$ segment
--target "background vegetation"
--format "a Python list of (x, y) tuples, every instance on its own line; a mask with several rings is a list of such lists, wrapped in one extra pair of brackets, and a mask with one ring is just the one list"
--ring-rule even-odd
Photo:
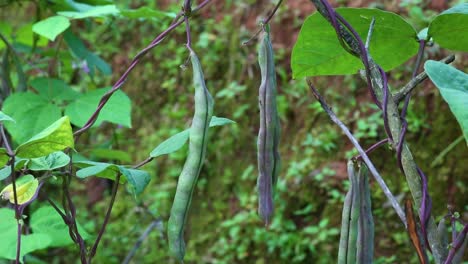
[[(274, 6), (272, 1), (215, 1), (191, 22), (195, 48), (200, 55), (208, 87), (215, 98), (215, 115), (233, 119), (237, 124), (212, 129), (206, 160), (194, 194), (187, 230), (187, 263), (332, 263), (336, 262), (342, 202), (347, 189), (346, 160), (357, 153), (322, 111), (309, 92), (304, 80), (292, 80), (289, 62), (292, 48), (303, 20), (314, 11), (310, 1), (285, 1), (271, 23), (272, 39), (276, 54), (279, 92), (279, 110), (283, 131), (280, 151), (283, 158), (283, 166), (278, 183), (275, 215), (269, 229), (265, 229), (257, 214), (256, 179), (257, 175), (256, 142), (258, 123), (257, 91), (260, 82), (255, 45), (242, 46), (257, 28), (257, 22)], [(163, 45), (152, 51), (132, 73), (122, 88), (132, 100), (132, 129), (103, 124), (81, 138), (77, 147), (96, 160), (101, 157), (98, 149), (110, 149), (123, 151), (114, 161), (129, 163), (143, 160), (154, 147), (167, 138), (189, 126), (193, 109), (191, 75), (180, 67), (188, 57), (182, 28), (165, 40)], [(187, 145), (181, 151), (158, 159), (144, 167), (153, 177), (143, 194), (136, 197), (121, 187), (106, 234), (95, 258), (95, 263), (121, 263), (145, 228), (153, 222), (157, 226), (143, 242), (133, 259), (133, 263), (174, 263), (168, 252), (165, 230), (176, 185), (187, 151)], [(145, 46), (171, 22), (171, 18), (130, 20), (122, 18), (82, 21), (72, 24), (73, 32), (85, 41), (86, 46), (112, 66), (112, 75), (97, 74), (92, 78), (79, 67), (68, 71), (74, 61), (61, 38), (45, 47), (42, 54), (28, 57), (28, 50), (17, 47), (29, 76), (50, 75), (66, 80), (77, 90), (84, 91), (111, 85), (129, 65), (132, 57)], [(434, 214), (438, 219), (447, 213), (446, 205), (453, 205), (457, 211), (467, 212), (468, 153), (465, 144), (459, 144), (446, 155), (440, 163), (433, 163), (435, 158), (461, 134), (460, 128), (436, 89), (427, 81), (418, 87), (408, 116), (409, 132), (407, 138), (422, 169), (428, 174)], [(315, 82), (365, 147), (383, 138), (381, 119), (370, 102), (366, 84), (356, 75), (343, 77), (317, 77)], [(417, 259), (406, 233), (377, 185), (371, 182), (376, 230), (376, 263), (415, 263)], [(73, 192), (80, 222), (90, 234), (95, 234), (102, 221), (110, 192), (109, 183), (101, 178), (73, 181)], [(336, 1), (334, 6), (376, 7), (400, 13), (419, 30), (426, 26), (431, 16), (461, 1), (402, 1)], [(381, 147), (371, 157), (395, 194), (402, 199), (410, 194), (391, 151)], [(34, 2), (7, 2), (0, 10), (0, 24), (10, 24), (16, 32), (36, 21)], [(28, 257), (30, 263), (69, 263), (79, 255), (75, 246), (38, 251)], [(154, 9), (177, 12), (180, 8), (178, 1), (122, 1), (114, 3), (120, 7), (150, 7)], [(392, 87), (400, 87), (410, 79), (411, 61), (388, 74)], [(435, 45), (428, 50), (425, 58), (440, 59), (447, 55)], [(468, 65), (467, 55), (457, 54), (456, 67), (466, 72)], [(47, 193), (54, 193), (54, 187), (48, 186)]]

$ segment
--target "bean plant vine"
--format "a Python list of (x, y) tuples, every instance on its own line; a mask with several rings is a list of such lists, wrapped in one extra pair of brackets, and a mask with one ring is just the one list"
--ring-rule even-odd
[[(2, 66), (0, 74), (2, 81), (0, 123), (0, 139), (4, 148), (0, 148), (0, 178), (12, 182), (0, 191), (0, 196), (9, 202), (14, 212), (6, 211), (15, 221), (15, 253), (7, 257), (17, 263), (24, 263), (24, 240), (29, 230), (25, 209), (42, 194), (54, 214), (58, 215), (67, 229), (69, 237), (78, 249), (80, 262), (86, 264), (93, 263), (100, 244), (106, 232), (120, 187), (127, 182), (136, 197), (144, 190), (150, 180), (149, 173), (141, 169), (157, 157), (177, 151), (188, 141), (188, 154), (178, 179), (167, 228), (168, 249), (178, 262), (183, 263), (187, 251), (193, 250), (186, 247), (187, 234), (185, 228), (190, 219), (190, 208), (198, 177), (202, 177), (208, 143), (217, 138), (209, 137), (211, 127), (235, 123), (229, 119), (215, 116), (216, 109), (202, 70), (203, 66), (192, 43), (191, 20), (213, 1), (205, 0), (195, 5), (189, 0), (183, 0), (180, 11), (172, 17), (172, 23), (134, 57), (127, 68), (110, 89), (98, 91), (99, 99), (91, 114), (79, 122), (73, 115), (69, 116), (57, 110), (59, 118), (51, 117), (42, 130), (25, 135), (19, 133), (16, 124), (28, 121), (18, 119), (21, 105), (36, 95), (27, 92), (25, 76), (14, 47), (0, 31), (0, 38), (7, 49), (2, 65), (15, 62), (17, 88), (13, 87), (11, 78), (5, 72), (9, 67)], [(316, 67), (306, 64), (315, 57), (326, 56), (315, 50), (306, 50), (314, 39), (309, 39), (311, 32), (300, 33), (292, 57), (292, 69), (296, 79), (305, 77), (308, 88), (323, 110), (348, 138), (359, 155), (348, 160), (347, 169), (350, 185), (344, 200), (337, 256), (339, 264), (362, 263), (374, 263), (375, 222), (383, 220), (373, 216), (369, 173), (379, 186), (401, 222), (401, 228), (406, 230), (420, 263), (461, 264), (467, 243), (468, 226), (451, 207), (438, 223), (432, 209), (433, 203), (428, 185), (428, 177), (419, 166), (406, 138), (408, 127), (407, 117), (414, 89), (429, 77), (440, 90), (460, 124), (468, 142), (468, 121), (457, 103), (451, 100), (444, 83), (451, 81), (468, 95), (468, 76), (448, 65), (456, 59), (451, 55), (440, 61), (427, 61), (421, 73), (426, 49), (435, 42), (445, 46), (438, 34), (436, 22), (417, 36), (417, 52), (411, 76), (411, 81), (396, 92), (390, 87), (387, 72), (405, 61), (389, 62), (382, 59), (390, 56), (376, 50), (375, 44), (384, 35), (382, 21), (398, 20), (397, 15), (369, 9), (364, 10), (336, 9), (326, 0), (310, 0), (318, 12), (309, 19), (332, 32), (332, 42), (338, 46), (336, 56), (352, 62), (343, 72), (356, 68), (366, 84), (370, 98), (381, 115), (385, 137), (366, 149), (361, 144), (348, 126), (338, 116), (314, 83), (316, 75), (331, 75), (341, 67)], [(185, 46), (191, 65), (194, 93), (194, 110), (190, 128), (178, 133), (155, 148), (147, 158), (131, 165), (124, 165), (93, 161), (82, 157), (76, 144), (92, 128), (101, 123), (105, 110), (111, 100), (119, 96), (131, 73), (148, 53), (161, 45), (182, 23), (185, 27), (186, 41)], [(257, 142), (257, 176), (258, 214), (267, 229), (274, 219), (275, 188), (281, 173), (280, 141), (281, 127), (278, 102), (277, 71), (275, 67), (274, 36), (270, 23), (283, 2), (279, 0), (260, 23), (258, 29), (244, 45), (258, 41), (258, 63), (260, 71), (258, 94), (259, 120)], [(86, 50), (77, 37), (68, 29), (72, 20), (104, 15), (131, 14), (117, 10), (114, 6), (108, 5), (89, 10), (58, 11), (56, 15), (38, 22), (32, 27), (35, 33), (57, 42), (57, 54), (63, 39), (77, 55), (84, 57), (102, 72), (106, 69), (99, 57)], [(106, 178), (112, 181), (110, 198), (96, 236), (92, 240), (79, 223), (72, 182), (92, 176)], [(387, 145), (396, 155), (396, 167), (404, 176), (412, 197), (405, 200), (403, 207), (387, 185), (385, 178), (373, 163), (377, 158), (372, 155), (374, 150)], [(167, 221), (155, 217), (122, 262), (129, 264), (142, 242), (157, 226)], [(52, 179), (60, 188), (61, 201), (56, 201), (43, 191), (45, 186), (51, 185)], [(458, 14), (468, 18), (468, 4), (461, 4), (442, 14)], [(76, 95), (72, 90), (68, 95), (61, 94), (56, 97), (70, 105)], [(367, 22), (365, 26), (354, 23), (358, 18)], [(462, 44), (452, 49), (466, 51)], [(52, 25), (60, 25), (58, 31), (51, 30)], [(34, 40), (32, 51), (40, 40)], [(305, 20), (302, 31), (307, 31)], [(449, 233), (446, 222), (451, 228)]]

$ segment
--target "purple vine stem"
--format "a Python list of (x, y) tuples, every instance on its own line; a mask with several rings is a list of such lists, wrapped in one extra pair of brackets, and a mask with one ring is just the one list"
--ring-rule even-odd
[(266, 19), (262, 20), (261, 24), (261, 28), (249, 39), (247, 41), (243, 42), (243, 45), (247, 45), (259, 35), (264, 29), (264, 25), (268, 24), (271, 20), (275, 14), (279, 7), (283, 1), (284, 0), (279, 0), (278, 2), (273, 9), (269, 14)]
[(387, 77), (385, 71), (380, 67), (377, 69), (379, 70), (382, 77), (383, 93), (383, 97), (382, 101), (383, 107), (383, 111), (384, 126), (386, 133), (389, 137), (389, 141), (393, 141), (392, 135), (390, 129), (388, 122), (388, 117), (387, 119), (388, 114), (387, 110), (388, 106), (388, 95), (389, 97), (388, 82)]
[(419, 214), (421, 226), (421, 230), (423, 234), (425, 240), (427, 241), (427, 234), (426, 229), (427, 223), (430, 217), (431, 207), (432, 209), (432, 204), (431, 199), (428, 193), (428, 183), (427, 178), (420, 168), (418, 166), (417, 170), (420, 176), (422, 183), (422, 193), (423, 193), (421, 205), (419, 209)]
[[(161, 43), (169, 33), (170, 33), (181, 24), (186, 20), (178, 18), (164, 31), (153, 40), (147, 47), (142, 50), (135, 56), (130, 65), (124, 73), (113, 86), (111, 90), (104, 94), (99, 103), (95, 111), (88, 120), (82, 128), (74, 132), (75, 140), (77, 140), (79, 136), (90, 128), (96, 121), (102, 109), (113, 94), (123, 85), (131, 71), (133, 70), (140, 61), (140, 59), (152, 49)], [(185, 17), (186, 18), (192, 15), (192, 13), (200, 9), (206, 5), (211, 1), (209, 0), (204, 0), (198, 7)]]
[[(389, 142), (389, 139), (387, 138), (376, 143), (370, 147), (365, 151), (366, 154), (370, 154), (372, 152), (376, 149), (385, 144)], [(357, 162), (357, 161), (362, 159), (362, 156), (360, 155), (358, 155), (352, 158), (353, 162)]]
[(100, 241), (104, 233), (108, 223), (110, 219), (110, 217), (115, 200), (119, 185), (121, 175), (122, 174), (118, 173), (114, 182), (114, 184), (112, 192), (111, 200), (104, 219), (103, 225), (102, 225), (95, 242), (91, 249), (89, 253), (88, 263), (90, 263), (95, 254)]
[(15, 263), (18, 264), (20, 263), (21, 238), (22, 229), (21, 226), (22, 214), (20, 213), (17, 194), (16, 178), (15, 165), (15, 154), (11, 147), (11, 146), (5, 132), (3, 124), (0, 124), (0, 131), (3, 141), (3, 143), (6, 149), (7, 153), (10, 158), (9, 163), (10, 163), (12, 182), (14, 202), (15, 217), (17, 221), (18, 229), (16, 254)]
[(468, 224), (465, 224), (463, 229), (458, 235), (456, 239), (457, 240), (454, 240), (452, 244), (452, 248), (449, 251), (449, 253), (446, 260), (445, 260), (444, 264), (451, 264), (453, 259), (455, 255), (457, 250), (461, 247), (464, 242), (464, 240), (468, 238), (466, 238), (468, 230)]

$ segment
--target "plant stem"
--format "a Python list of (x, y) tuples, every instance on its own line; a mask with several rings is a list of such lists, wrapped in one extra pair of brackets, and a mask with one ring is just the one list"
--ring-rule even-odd
[(97, 237), (95, 242), (89, 253), (88, 262), (89, 263), (91, 263), (91, 261), (95, 254), (100, 241), (104, 233), (108, 223), (109, 222), (112, 210), (114, 204), (118, 189), (121, 175), (121, 173), (118, 173), (114, 182), (111, 199), (106, 213), (105, 218)]
[[(411, 92), (414, 88), (428, 77), (426, 73), (424, 71), (418, 75), (410, 80), (410, 82), (409, 82), (397, 92), (393, 95), (394, 103), (398, 104), (405, 98), (407, 94), (411, 93)], [(450, 55), (439, 61), (446, 63), (447, 65), (455, 60), (455, 56), (454, 55)]]
[(122, 263), (123, 264), (128, 264), (135, 254), (143, 242), (148, 236), (152, 230), (162, 223), (161, 219), (157, 219), (153, 221), (152, 221), (142, 234), (138, 239), (134, 245), (132, 249), (127, 255)]
[(335, 114), (328, 105), (325, 100), (316, 89), (311, 82), (310, 78), (308, 78), (307, 81), (310, 88), (314, 96), (320, 103), (322, 107), (332, 120), (332, 121), (338, 125), (358, 151), (363, 160), (367, 166), (369, 170), (381, 188), (394, 209), (400, 218), (406, 228), (406, 218), (404, 212), (398, 202), (389, 189), (371, 161), (370, 160), (366, 153), (357, 140), (342, 121)]
[[(338, 34), (354, 52), (360, 55), (366, 68), (366, 79), (373, 84), (368, 86), (372, 89), (372, 93), (376, 94), (377, 98), (384, 98), (384, 92), (383, 77), (379, 67), (371, 57), (362, 53), (362, 40), (359, 39), (359, 35), (356, 36), (347, 22), (338, 15), (332, 14), (337, 16), (342, 24), (338, 24)], [(413, 158), (412, 153), (408, 145), (402, 141), (401, 161), (402, 167), (416, 207), (421, 208), (423, 194), (421, 181), (417, 166)], [(429, 213), (429, 218), (427, 222), (427, 238), (436, 262), (441, 264), (447, 255), (447, 249), (442, 248), (437, 231), (437, 227), (432, 216)], [(398, 107), (394, 100), (390, 94), (387, 106), (388, 123), (391, 136), (394, 139), (393, 146), (396, 150), (399, 142), (402, 125), (399, 112)], [(329, 5), (326, 0), (311, 0), (325, 19), (331, 21), (332, 12), (328, 11), (325, 5)]]

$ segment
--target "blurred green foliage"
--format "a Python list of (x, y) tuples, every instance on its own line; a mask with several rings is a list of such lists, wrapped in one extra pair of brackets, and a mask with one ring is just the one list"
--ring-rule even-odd
[[(268, 1), (226, 1), (224, 5), (214, 2), (191, 21), (194, 48), (200, 55), (208, 87), (215, 98), (214, 114), (235, 120), (237, 124), (213, 129), (205, 163), (195, 190), (187, 226), (187, 263), (332, 263), (336, 262), (342, 203), (347, 189), (346, 160), (357, 153), (322, 111), (303, 80), (292, 80), (289, 60), (294, 38), (303, 20), (295, 18), (309, 15), (286, 4), (281, 7), (272, 24), (272, 39), (277, 57), (279, 93), (278, 106), (283, 129), (280, 152), (283, 158), (283, 167), (278, 183), (275, 215), (270, 228), (265, 228), (257, 215), (256, 170), (256, 140), (258, 125), (257, 89), (260, 82), (255, 45), (241, 46), (256, 30), (256, 21), (273, 5)], [(152, 149), (170, 136), (189, 127), (193, 109), (191, 74), (183, 69), (189, 54), (185, 44), (185, 33), (182, 26), (142, 60), (122, 88), (132, 100), (132, 129), (105, 124), (80, 137), (75, 147), (92, 158), (94, 149), (105, 148), (128, 152), (135, 164), (147, 157)], [(130, 190), (121, 187), (103, 240), (94, 259), (94, 263), (121, 263), (146, 227), (154, 221), (159, 223), (140, 246), (131, 263), (176, 263), (168, 254), (165, 230), (176, 185), (187, 151), (186, 147), (166, 157), (161, 157), (142, 168), (151, 173), (151, 181), (143, 193), (135, 198)], [(26, 71), (33, 75), (44, 75), (57, 58), (53, 73), (67, 81), (79, 92), (111, 85), (129, 65), (131, 59), (171, 22), (171, 17), (160, 18), (132, 20), (117, 18), (72, 22), (72, 29), (85, 43), (87, 48), (112, 65), (112, 75), (96, 74), (92, 77), (71, 65), (78, 62), (69, 51), (61, 47), (60, 40), (51, 44), (29, 59), (27, 46), (17, 45)], [(433, 159), (461, 133), (447, 106), (434, 88), (426, 83), (417, 90), (408, 115), (409, 131), (408, 140), (419, 164), (429, 177), (434, 214), (438, 219), (446, 213), (446, 204), (451, 203), (460, 211), (466, 211), (468, 165), (457, 161), (468, 160), (466, 146), (459, 144), (446, 156), (444, 164), (434, 168), (428, 168)], [(363, 145), (368, 147), (384, 137), (381, 119), (372, 105), (365, 84), (358, 76), (316, 77), (315, 82), (339, 116), (347, 123)], [(375, 227), (375, 263), (415, 262), (417, 258), (412, 249), (407, 235), (378, 186), (371, 181)], [(73, 183), (74, 200), (77, 204), (78, 220), (90, 234), (96, 234), (103, 220), (110, 193), (105, 190), (89, 191), (98, 181), (76, 179)], [(383, 146), (370, 156), (395, 194), (401, 198), (410, 194), (397, 167), (393, 151)], [(70, 246), (34, 252), (28, 259), (30, 263), (78, 263), (78, 248)], [(27, 13), (34, 9), (34, 5), (13, 3), (3, 8), (0, 15), (17, 32), (35, 18)], [(412, 24), (422, 28), (426, 16), (435, 13), (411, 1), (404, 1), (400, 8)], [(116, 2), (118, 6), (135, 8), (143, 6), (177, 13), (179, 6), (170, 1), (154, 1), (129, 0)], [(412, 64), (408, 63), (391, 72), (392, 87), (400, 87), (409, 79)], [(47, 187), (47, 193), (57, 200), (59, 187), (52, 184)], [(435, 46), (427, 53), (433, 58), (441, 58), (445, 54)], [(21, 19), (10, 20), (16, 11)], [(103, 199), (93, 199), (101, 194)]]

